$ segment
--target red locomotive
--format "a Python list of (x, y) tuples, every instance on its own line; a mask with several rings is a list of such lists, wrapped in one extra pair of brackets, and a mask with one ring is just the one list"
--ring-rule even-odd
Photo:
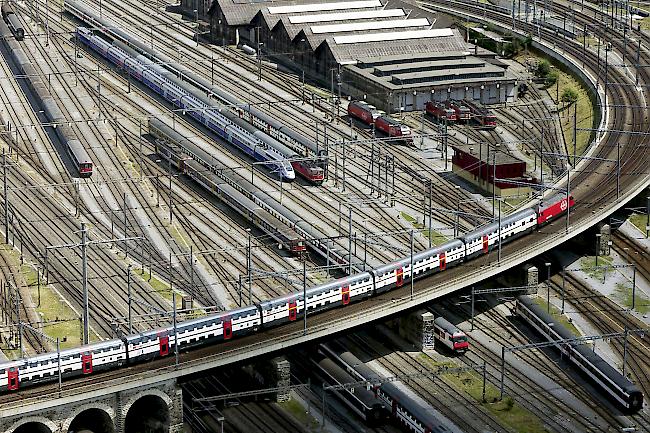
[(559, 193), (541, 202), (537, 207), (537, 219), (538, 227), (548, 222), (558, 216), (567, 212), (568, 208), (572, 207), (576, 204), (571, 194), (567, 199), (566, 194)]
[(458, 121), (467, 122), (471, 119), (471, 111), (469, 107), (462, 101), (451, 100), (447, 100), (445, 103), (446, 107), (452, 109), (455, 113)]
[(496, 128), (497, 122), (496, 117), (492, 111), (481, 105), (477, 103), (470, 101), (464, 101), (465, 105), (470, 109), (472, 118), (481, 128), (488, 129), (492, 129)]
[(440, 102), (427, 102), (425, 106), (426, 113), (431, 115), (439, 121), (456, 122), (457, 120), (456, 112), (452, 109), (446, 107), (444, 103)]
[(348, 105), (348, 115), (357, 119), (368, 125), (372, 125), (375, 121), (382, 113), (374, 106), (362, 101), (351, 101)]
[(399, 138), (404, 141), (411, 143), (413, 140), (410, 129), (408, 126), (401, 123), (385, 115), (381, 115), (374, 122), (376, 130), (378, 130), (384, 133), (390, 137), (395, 137)]
[(295, 171), (302, 176), (307, 179), (312, 183), (316, 185), (321, 185), (324, 180), (324, 168), (320, 166), (316, 160), (308, 159), (309, 160), (292, 161), (291, 164)]

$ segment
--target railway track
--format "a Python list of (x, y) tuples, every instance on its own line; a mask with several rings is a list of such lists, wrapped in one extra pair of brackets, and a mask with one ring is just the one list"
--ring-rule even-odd
[[(505, 383), (506, 392), (536, 415), (542, 413), (541, 419), (547, 424), (546, 417), (551, 417), (558, 432), (563, 432), (568, 427), (563, 424), (563, 417), (568, 416), (573, 424), (578, 426), (585, 432), (600, 431), (605, 432), (610, 431), (608, 426), (627, 426), (618, 416), (614, 416), (611, 409), (603, 406), (602, 401), (594, 397), (575, 376), (569, 374), (557, 364), (561, 362), (552, 351), (543, 352), (537, 351), (526, 351), (508, 355), (511, 357), (516, 356), (519, 365), (522, 361), (529, 369), (536, 370), (551, 381), (547, 389), (540, 390), (540, 383), (506, 359), (506, 364), (511, 364), (506, 368)], [(530, 343), (529, 339), (513, 326), (512, 322), (494, 309), (487, 309), (476, 332), (483, 332), (493, 342), (500, 346), (508, 347)], [(470, 335), (470, 351), (460, 358), (473, 364), (485, 362), (494, 368), (488, 369), (491, 382), (496, 386), (500, 386), (500, 374), (498, 370), (501, 360), (497, 350), (490, 349)], [(602, 419), (591, 419), (568, 406), (562, 401), (566, 396), (558, 396), (556, 388), (553, 384), (557, 384), (589, 408)], [(459, 308), (446, 303), (449, 310), (460, 310), (464, 317), (470, 313), (466, 307)], [(528, 406), (531, 395), (534, 399), (543, 401), (543, 406)]]
[(636, 270), (646, 281), (650, 282), (650, 254), (641, 248), (624, 234), (618, 231), (614, 231), (612, 235), (612, 248), (624, 259), (635, 265)]

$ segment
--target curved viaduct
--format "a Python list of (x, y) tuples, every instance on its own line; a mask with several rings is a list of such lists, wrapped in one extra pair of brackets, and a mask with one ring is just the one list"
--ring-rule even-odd
[[(597, 96), (602, 116), (595, 146), (587, 154), (594, 159), (584, 159), (570, 171), (570, 189), (577, 202), (567, 230), (564, 220), (559, 220), (530, 235), (505, 245), (500, 263), (495, 252), (489, 255), (415, 283), (414, 293), (407, 287), (355, 304), (309, 317), (307, 334), (302, 333), (302, 323), (294, 323), (215, 346), (180, 354), (179, 366), (173, 366), (174, 357), (65, 382), (60, 397), (56, 385), (47, 385), (0, 397), (0, 432), (65, 432), (87, 416), (99, 424), (95, 433), (120, 433), (130, 431), (130, 410), (147, 404), (157, 408), (162, 414), (156, 425), (161, 431), (176, 431), (180, 428), (182, 404), (180, 393), (174, 382), (178, 377), (284, 349), (293, 345), (340, 332), (414, 307), (496, 275), (509, 268), (519, 265), (581, 233), (613, 213), (650, 184), (648, 141), (645, 134), (650, 133), (645, 96), (618, 68), (609, 67), (605, 81), (603, 67), (597, 69), (598, 61), (594, 53), (586, 52), (574, 41), (558, 37), (550, 31), (537, 28), (512, 15), (492, 10), (476, 2), (445, 1), (438, 3), (426, 3), (429, 7), (477, 21), (482, 21), (521, 34), (534, 33), (537, 48), (554, 56), (579, 74)], [(576, 23), (589, 23), (590, 29), (611, 42), (614, 51), (627, 50), (626, 58), (636, 59), (636, 44), (622, 47), (622, 30), (595, 26), (594, 17), (604, 19), (597, 10), (586, 8), (584, 13), (575, 11)], [(650, 83), (650, 73), (639, 67), (639, 83)], [(643, 48), (639, 64), (650, 65), (650, 53)], [(568, 14), (570, 10), (556, 2), (552, 7), (554, 12)], [(630, 31), (634, 36), (646, 41), (645, 46), (650, 47), (650, 37)], [(565, 189), (567, 181), (566, 176), (556, 187)], [(617, 174), (620, 170), (620, 194), (617, 194)], [(620, 166), (616, 161), (620, 154)]]

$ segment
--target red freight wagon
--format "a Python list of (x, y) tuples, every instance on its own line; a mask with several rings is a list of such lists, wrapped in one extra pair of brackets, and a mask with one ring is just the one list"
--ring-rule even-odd
[(558, 216), (566, 212), (569, 207), (574, 207), (575, 202), (571, 194), (567, 199), (566, 194), (559, 193), (549, 198), (538, 205), (537, 210), (538, 218), (537, 220), (538, 226), (546, 223)]
[(355, 118), (360, 120), (368, 125), (372, 125), (375, 121), (375, 119), (381, 115), (378, 109), (374, 106), (362, 101), (353, 101), (348, 104), (348, 115)]
[(375, 128), (380, 131), (386, 134), (390, 137), (398, 137), (405, 141), (412, 142), (411, 132), (410, 128), (406, 125), (402, 124), (395, 120), (386, 116), (379, 116), (375, 121)]

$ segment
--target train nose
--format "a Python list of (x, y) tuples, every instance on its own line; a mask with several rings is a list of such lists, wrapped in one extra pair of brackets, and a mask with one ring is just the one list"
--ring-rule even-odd
[(291, 166), (288, 167), (284, 166), (281, 172), (282, 172), (283, 180), (290, 181), (296, 180), (295, 179), (295, 172)]

